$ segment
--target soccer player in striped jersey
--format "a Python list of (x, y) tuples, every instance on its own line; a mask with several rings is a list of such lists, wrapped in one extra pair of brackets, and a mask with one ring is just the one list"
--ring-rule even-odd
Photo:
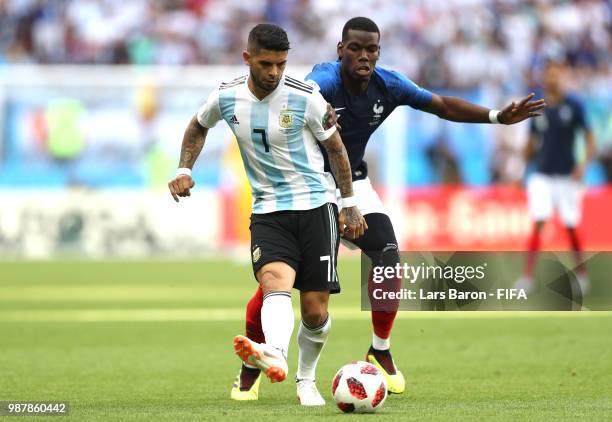
[[(380, 199), (370, 182), (367, 165), (363, 158), (367, 144), (372, 134), (396, 107), (406, 105), (438, 116), (443, 119), (457, 122), (514, 124), (531, 117), (539, 115), (538, 111), (545, 106), (544, 100), (532, 101), (533, 94), (509, 105), (501, 111), (488, 109), (456, 97), (436, 95), (418, 86), (402, 74), (376, 66), (380, 53), (380, 31), (373, 21), (364, 17), (356, 17), (346, 22), (342, 32), (342, 39), (337, 46), (338, 61), (316, 65), (306, 79), (317, 83), (325, 100), (337, 110), (343, 139), (351, 162), (352, 174), (357, 204), (369, 227), (365, 235), (353, 240), (353, 244), (362, 250), (370, 259), (373, 265), (395, 266), (399, 261), (398, 245), (392, 224)], [(390, 393), (402, 393), (405, 388), (405, 379), (397, 368), (390, 353), (390, 336), (398, 306), (398, 301), (375, 300), (371, 296), (373, 333), (371, 345), (365, 359), (377, 366), (384, 373)], [(247, 335), (252, 338), (260, 338), (262, 334), (259, 327), (261, 296), (259, 289), (247, 305)], [(381, 286), (394, 291), (398, 286), (397, 280), (386, 280)], [(374, 290), (370, 279), (370, 292)]]
[[(302, 405), (321, 405), (325, 403), (316, 387), (314, 376), (315, 368), (331, 326), (331, 319), (327, 310), (329, 294), (341, 291), (335, 264), (339, 240), (338, 229), (349, 238), (360, 237), (368, 227), (354, 203), (350, 165), (346, 151), (336, 127), (324, 128), (327, 104), (318, 91), (310, 85), (284, 74), (289, 47), (286, 31), (276, 25), (260, 24), (251, 30), (243, 57), (250, 70), (250, 74), (222, 84), (211, 93), (207, 101), (189, 123), (184, 135), (176, 178), (168, 184), (174, 200), (188, 196), (195, 183), (191, 177), (191, 170), (203, 146), (209, 129), (221, 120), (225, 120), (236, 137), (252, 190), (251, 245), (253, 271), (262, 291), (261, 324), (265, 338), (257, 342), (244, 336), (235, 336), (234, 350), (244, 363), (231, 397), (238, 400), (257, 399), (257, 388), (240, 388), (241, 384), (259, 385), (260, 369), (274, 382), (284, 381), (288, 373), (287, 352), (294, 325), (291, 297), (292, 287), (300, 290), (302, 317), (298, 334), (301, 361), (310, 369), (306, 374), (297, 373), (297, 391)], [(324, 170), (324, 160), (317, 141), (321, 143), (327, 154), (333, 176)], [(336, 183), (341, 192), (342, 212), (338, 215), (336, 203)]]

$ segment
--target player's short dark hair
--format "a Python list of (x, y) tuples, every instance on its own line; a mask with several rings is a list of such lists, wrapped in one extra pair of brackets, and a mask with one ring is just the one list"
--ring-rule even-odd
[(248, 37), (247, 50), (250, 52), (256, 52), (262, 49), (277, 51), (286, 51), (290, 49), (290, 45), (286, 31), (278, 25), (264, 23), (256, 25), (250, 32)]
[(380, 36), (380, 31), (378, 27), (375, 22), (370, 19), (366, 17), (354, 17), (347, 21), (344, 26), (342, 32), (342, 41), (344, 42), (347, 38), (349, 30), (359, 30), (363, 31), (376, 33)]

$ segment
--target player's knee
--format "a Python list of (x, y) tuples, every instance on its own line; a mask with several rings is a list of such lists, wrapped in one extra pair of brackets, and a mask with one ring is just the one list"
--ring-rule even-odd
[(312, 327), (319, 327), (324, 323), (327, 318), (328, 314), (327, 309), (319, 308), (313, 308), (309, 309), (302, 313), (302, 319), (307, 326)]
[(384, 245), (380, 245), (376, 251), (370, 251), (366, 253), (369, 258), (374, 266), (395, 267), (400, 261), (399, 250), (397, 244), (393, 243), (389, 243)]
[(295, 272), (291, 267), (283, 263), (274, 262), (263, 266), (257, 273), (256, 276), (261, 286), (263, 293), (266, 293), (272, 291), (291, 291), (294, 282)]
[(317, 327), (323, 324), (327, 318), (328, 314), (327, 301), (327, 294), (319, 294), (312, 292), (308, 293), (315, 293), (306, 297), (303, 296), (301, 302), (301, 312), (304, 323), (310, 327)]
[(258, 274), (258, 278), (262, 288), (263, 292), (276, 291), (281, 291), (288, 290), (284, 279), (281, 273), (273, 269), (265, 269)]
[(382, 264), (385, 266), (394, 266), (400, 262), (399, 250), (397, 244), (388, 244), (382, 249), (381, 258)]

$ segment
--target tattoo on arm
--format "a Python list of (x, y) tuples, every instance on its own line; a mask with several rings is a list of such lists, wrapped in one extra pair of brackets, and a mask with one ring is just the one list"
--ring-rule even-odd
[(336, 131), (328, 140), (322, 143), (328, 155), (330, 166), (338, 187), (341, 193), (342, 197), (349, 197), (353, 195), (352, 178), (350, 163), (347, 153), (339, 133)]
[[(348, 155), (341, 138), (337, 130), (328, 140), (322, 143), (327, 153), (331, 169), (342, 197), (344, 198), (353, 196), (352, 174)], [(343, 236), (345, 236), (349, 239), (353, 239), (362, 235), (367, 228), (367, 225), (359, 210), (356, 206), (343, 208), (340, 214), (339, 223), (340, 230), (344, 232)]]
[(185, 131), (182, 143), (179, 166), (181, 168), (192, 168), (202, 149), (204, 144), (208, 129), (201, 126), (197, 120), (195, 115), (191, 120)]

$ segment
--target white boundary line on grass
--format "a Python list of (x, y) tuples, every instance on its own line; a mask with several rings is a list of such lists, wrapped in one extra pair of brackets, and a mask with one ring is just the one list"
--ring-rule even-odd
[[(240, 308), (229, 308), (199, 309), (92, 309), (70, 310), (18, 310), (0, 311), (0, 322), (153, 322), (176, 321), (243, 321), (245, 316), (245, 310)], [(514, 311), (495, 311), (463, 312), (459, 311), (437, 312), (414, 311), (412, 312), (399, 312), (397, 318), (402, 319), (493, 319), (516, 318), (563, 318), (572, 317), (579, 318), (602, 317), (612, 317), (612, 311), (582, 312), (549, 312), (527, 311), (520, 312)], [(335, 320), (347, 320), (370, 319), (370, 312), (343, 307), (345, 308), (331, 308), (330, 312)], [(295, 309), (295, 316), (299, 315), (299, 310)]]

